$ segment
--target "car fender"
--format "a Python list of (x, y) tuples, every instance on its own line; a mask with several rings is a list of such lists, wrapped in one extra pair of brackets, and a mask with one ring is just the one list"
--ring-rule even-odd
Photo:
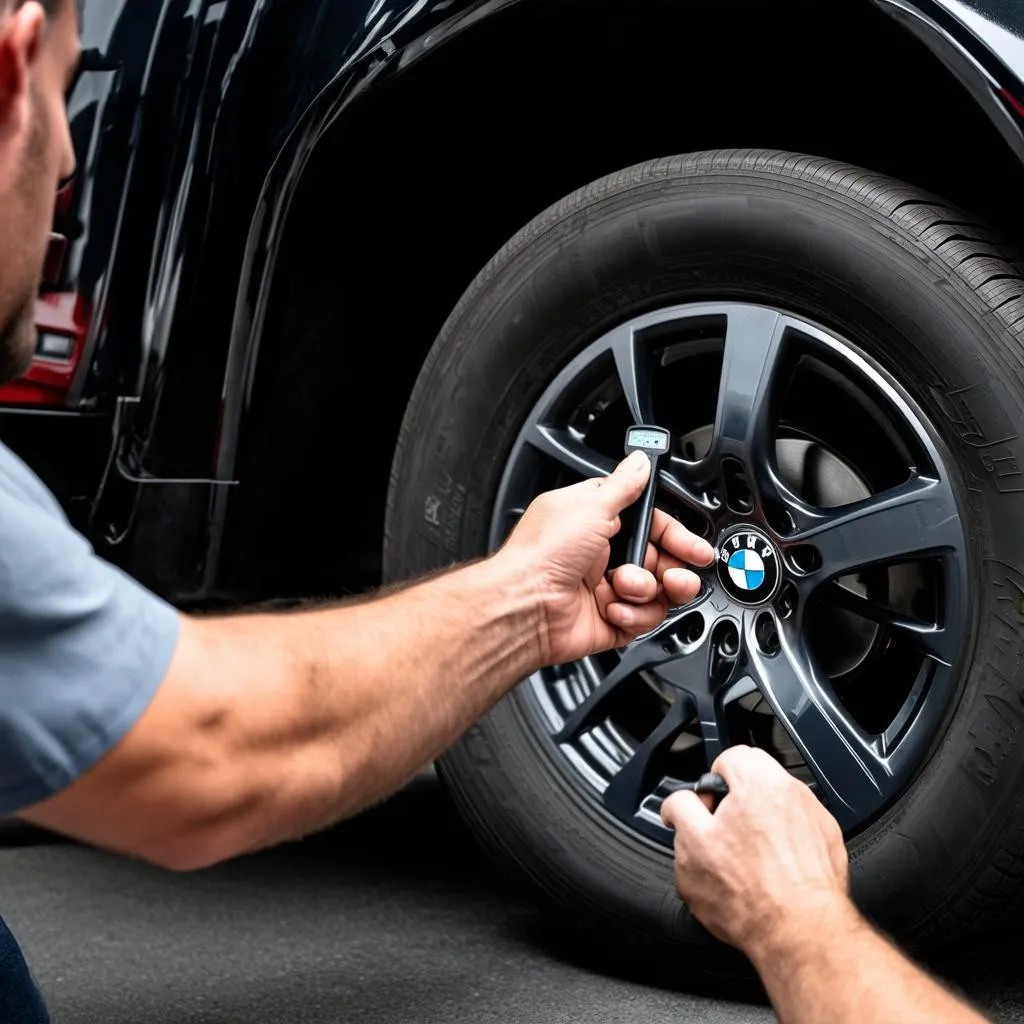
[[(233, 471), (238, 428), (253, 379), (269, 283), (272, 278), (280, 232), (307, 161), (324, 133), (344, 115), (345, 107), (381, 78), (398, 73), (460, 32), (503, 9), (531, 0), (491, 0), (466, 6), (429, 32), (410, 39), (400, 51), (397, 40), (402, 30), (416, 27), (429, 8), (425, 3), (406, 4), (392, 13), (382, 9), (377, 20), (369, 19), (366, 33), (336, 74), (304, 112), (276, 158), (261, 191), (259, 203), (251, 224), (232, 323), (230, 355), (226, 366), (224, 417), (216, 469), (218, 477), (229, 478)], [(971, 93), (1024, 165), (1024, 7), (1018, 17), (1021, 36), (959, 0), (870, 0), (923, 41)], [(367, 63), (361, 78), (349, 77), (360, 59)], [(987, 1), (978, 6), (1000, 6)]]
[(875, 4), (925, 44), (966, 89), (993, 123), (1018, 158), (1024, 163), (1024, 5), (1003, 4), (995, 0), (975, 0), (970, 4), (957, 0), (872, 0)]

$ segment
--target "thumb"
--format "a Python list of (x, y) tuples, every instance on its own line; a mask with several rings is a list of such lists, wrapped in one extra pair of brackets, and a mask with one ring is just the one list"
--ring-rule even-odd
[(635, 451), (617, 465), (614, 471), (608, 476), (598, 481), (598, 496), (610, 518), (615, 516), (638, 499), (649, 479), (651, 466), (649, 458), (642, 451)]

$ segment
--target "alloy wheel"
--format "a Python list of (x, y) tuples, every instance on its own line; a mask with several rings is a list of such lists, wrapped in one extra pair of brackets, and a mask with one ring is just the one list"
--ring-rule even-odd
[(701, 572), (702, 590), (693, 603), (671, 611), (663, 625), (619, 651), (535, 673), (517, 693), (553, 762), (625, 826), (664, 844), (672, 841), (657, 812), (676, 782), (697, 778), (731, 742), (763, 746), (812, 787), (850, 835), (863, 827), (894, 801), (925, 762), (956, 693), (959, 649), (968, 615), (965, 537), (941, 444), (920, 408), (901, 385), (854, 343), (804, 318), (766, 306), (736, 302), (680, 305), (637, 317), (592, 342), (563, 369), (536, 402), (511, 449), (494, 508), (490, 541), (497, 548), (531, 498), (542, 489), (609, 472), (620, 457), (623, 432), (629, 423), (657, 423), (671, 428), (676, 446), (659, 473), (659, 503), (716, 546), (716, 563)]

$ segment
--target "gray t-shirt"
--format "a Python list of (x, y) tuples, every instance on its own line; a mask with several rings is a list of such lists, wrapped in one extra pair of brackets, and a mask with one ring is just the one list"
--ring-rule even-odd
[(154, 695), (166, 671), (177, 639), (179, 623), (176, 610), (94, 553), (88, 542), (70, 526), (57, 501), (35, 474), (6, 447), (0, 443), (0, 816), (22, 809), (60, 791), (109, 751), (140, 717)]

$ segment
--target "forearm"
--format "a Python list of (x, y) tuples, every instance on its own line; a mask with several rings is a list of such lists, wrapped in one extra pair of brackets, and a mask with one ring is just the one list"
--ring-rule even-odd
[(749, 952), (782, 1024), (817, 1024), (823, 1020), (835, 1024), (916, 1024), (984, 1024), (985, 1019), (946, 990), (892, 946), (869, 925), (849, 902), (832, 901), (819, 911), (797, 914)]
[(204, 624), (220, 652), (216, 659), (241, 690), (228, 701), (239, 726), (231, 737), (234, 756), (253, 765), (287, 765), (287, 790), (276, 793), (277, 810), (270, 819), (288, 815), (292, 808), (305, 808), (304, 820), (292, 823), (297, 832), (337, 819), (383, 797), (445, 749), (516, 682), (539, 666), (539, 621), (529, 583), (499, 560), (485, 560), (384, 597), (337, 608), (282, 616), (238, 616)]
[(273, 779), (274, 784), (252, 795), (252, 813), (242, 814), (222, 838), (228, 847), (252, 848), (313, 831), (384, 797), (441, 752), (517, 681), (539, 666), (538, 617), (529, 583), (496, 558), (463, 568), (381, 598), (338, 608), (280, 616), (241, 616), (202, 623), (214, 652), (213, 661), (233, 684), (224, 701), (234, 726), (223, 731), (224, 755), (237, 763), (241, 777)]
[(139, 722), (110, 755), (57, 796), (29, 810), (27, 818), (71, 835), (179, 869), (191, 869), (319, 829), (388, 794), (445, 748), (520, 679), (540, 666), (540, 616), (527, 576), (497, 556), (380, 597), (320, 610), (183, 619), (177, 651), (159, 692)]

